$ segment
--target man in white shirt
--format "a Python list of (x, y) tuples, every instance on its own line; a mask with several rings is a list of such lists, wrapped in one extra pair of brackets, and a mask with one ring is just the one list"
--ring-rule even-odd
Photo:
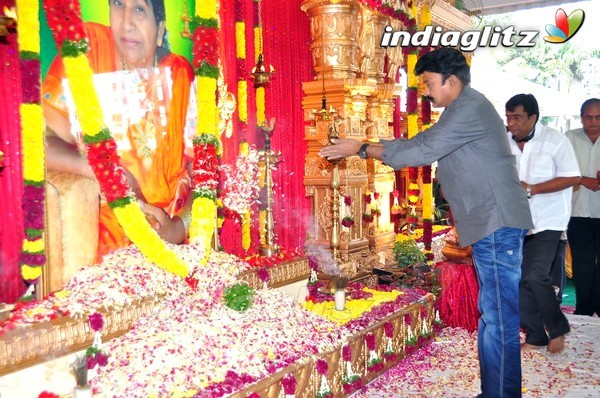
[(600, 317), (600, 139), (600, 98), (591, 98), (584, 102), (581, 108), (581, 117), (583, 128), (569, 131), (566, 134), (574, 149), (582, 175), (580, 185), (574, 189), (571, 218), (568, 227), (568, 239), (572, 257), (573, 278), (576, 292), (576, 303), (575, 314), (592, 316), (595, 312)]
[(560, 353), (564, 348), (565, 334), (571, 330), (568, 321), (562, 312), (553, 287), (550, 272), (553, 261), (559, 251), (560, 239), (568, 224), (571, 210), (572, 187), (579, 182), (580, 173), (574, 151), (568, 139), (558, 131), (545, 127), (539, 123), (539, 108), (535, 97), (530, 94), (520, 94), (511, 98), (506, 104), (505, 109), (511, 149), (516, 158), (517, 169), (521, 183), (527, 193), (534, 226), (525, 238), (523, 249), (522, 273), (520, 287), (520, 301), (521, 325), (526, 335), (524, 349), (547, 346), (548, 353)]

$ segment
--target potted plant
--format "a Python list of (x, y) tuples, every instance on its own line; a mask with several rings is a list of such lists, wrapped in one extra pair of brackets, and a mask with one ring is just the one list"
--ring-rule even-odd
[(411, 265), (416, 263), (425, 261), (426, 259), (425, 255), (417, 245), (416, 241), (410, 237), (406, 237), (406, 238), (396, 241), (394, 245), (393, 251), (396, 259), (398, 263), (398, 268), (405, 268)]

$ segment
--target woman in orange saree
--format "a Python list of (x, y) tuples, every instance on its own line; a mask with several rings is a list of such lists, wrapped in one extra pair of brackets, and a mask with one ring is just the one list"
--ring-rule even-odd
[[(165, 13), (163, 0), (110, 0), (110, 27), (94, 23), (85, 23), (90, 50), (88, 56), (93, 71), (97, 74), (124, 71), (135, 74), (140, 102), (132, 104), (144, 116), (129, 124), (124, 135), (116, 138), (121, 162), (133, 191), (147, 217), (162, 238), (171, 243), (182, 243), (186, 238), (189, 225), (191, 202), (190, 187), (191, 181), (185, 149), (185, 130), (191, 88), (194, 76), (192, 67), (185, 58), (169, 51), (165, 34)], [(57, 57), (49, 70), (42, 87), (44, 112), (47, 125), (56, 136), (48, 136), (47, 162), (48, 168), (95, 178), (82, 150), (81, 135), (74, 131), (69, 120), (65, 94), (63, 89), (64, 69), (61, 58)], [(97, 260), (115, 248), (127, 246), (130, 242), (107, 204), (103, 201), (99, 217), (99, 243)]]

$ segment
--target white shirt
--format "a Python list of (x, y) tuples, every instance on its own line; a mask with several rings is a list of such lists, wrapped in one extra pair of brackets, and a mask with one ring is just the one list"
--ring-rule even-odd
[[(582, 129), (567, 131), (566, 136), (570, 141), (575, 152), (582, 175), (588, 177), (596, 177), (596, 173), (600, 170), (600, 138), (593, 145), (589, 138)], [(600, 218), (600, 191), (593, 192), (581, 185), (578, 190), (574, 191), (572, 202), (572, 217), (587, 217)]]
[[(537, 123), (535, 127), (534, 137), (524, 145), (522, 153), (517, 144), (508, 132), (511, 149), (516, 158), (516, 165), (520, 180), (532, 185), (548, 181), (558, 177), (576, 177), (581, 175), (574, 150), (569, 141), (562, 133)], [(535, 228), (528, 232), (533, 234), (547, 230), (563, 231), (567, 228), (571, 212), (572, 186), (561, 191), (533, 195), (529, 202)]]

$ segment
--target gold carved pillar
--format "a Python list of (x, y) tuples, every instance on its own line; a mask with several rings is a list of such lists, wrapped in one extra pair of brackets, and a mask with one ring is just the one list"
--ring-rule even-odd
[[(333, 122), (340, 137), (350, 137), (362, 142), (366, 139), (365, 126), (368, 97), (376, 91), (376, 84), (357, 77), (359, 73), (359, 50), (357, 38), (360, 18), (360, 7), (355, 0), (306, 0), (301, 3), (301, 8), (310, 18), (312, 42), (311, 47), (316, 77), (314, 81), (303, 83), (304, 96), (303, 100), (304, 118), (308, 122), (305, 129), (305, 138), (307, 145), (304, 182), (307, 194), (311, 199), (311, 222), (307, 234), (308, 244), (328, 248), (332, 239), (331, 234), (336, 232), (333, 227), (332, 165), (318, 155), (318, 151), (328, 143), (328, 134)], [(341, 262), (355, 266), (354, 276), (370, 272), (376, 258), (369, 253), (368, 231), (362, 220), (362, 198), (367, 189), (368, 179), (365, 161), (357, 157), (351, 157), (339, 162), (339, 206), (341, 210), (338, 215), (339, 221), (346, 215), (354, 217), (354, 224), (351, 228), (341, 227), (339, 234), (339, 254)], [(315, 111), (322, 109), (323, 102), (336, 113), (336, 120), (321, 120), (315, 117)], [(347, 210), (343, 197), (352, 197), (352, 204)]]

